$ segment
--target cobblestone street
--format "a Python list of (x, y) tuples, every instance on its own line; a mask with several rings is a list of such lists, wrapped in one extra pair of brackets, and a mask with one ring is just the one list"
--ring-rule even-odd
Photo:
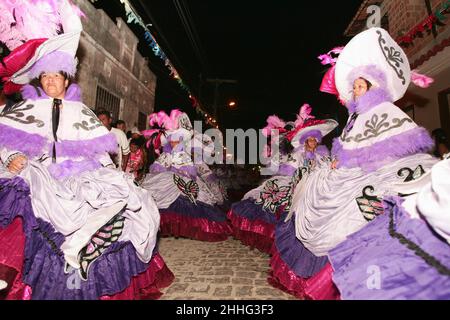
[(169, 287), (163, 290), (164, 294), (160, 299), (165, 300), (270, 300), (294, 300), (296, 298), (270, 286), (267, 281), (267, 276), (269, 269), (269, 256), (256, 250), (252, 250), (230, 237), (227, 241), (215, 243), (203, 242), (179, 238), (161, 238), (160, 243), (160, 252), (169, 268), (176, 277), (174, 283)]

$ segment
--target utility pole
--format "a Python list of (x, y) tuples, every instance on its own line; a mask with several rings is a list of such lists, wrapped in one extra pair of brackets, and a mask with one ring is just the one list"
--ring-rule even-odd
[(214, 92), (214, 97), (213, 110), (215, 119), (218, 120), (219, 96), (219, 86), (222, 84), (237, 84), (238, 82), (237, 80), (229, 79), (222, 79), (214, 78), (216, 79), (207, 78), (206, 81), (215, 85)]

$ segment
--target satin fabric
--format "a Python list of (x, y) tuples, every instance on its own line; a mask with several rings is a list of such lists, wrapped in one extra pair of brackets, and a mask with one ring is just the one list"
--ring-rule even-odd
[(399, 170), (406, 167), (414, 169), (420, 164), (426, 172), (438, 161), (427, 154), (419, 154), (400, 159), (371, 173), (366, 173), (359, 168), (348, 169), (344, 168), (334, 170), (329, 168), (320, 169), (312, 173), (310, 177), (300, 187), (296, 189), (292, 211), (296, 213), (296, 236), (313, 254), (320, 256), (325, 255), (338, 244), (345, 240), (347, 236), (359, 230), (368, 223), (360, 211), (356, 198), (363, 196), (363, 189), (368, 186), (373, 186), (378, 197), (397, 193), (393, 189), (394, 185), (403, 181), (404, 177), (397, 176)]

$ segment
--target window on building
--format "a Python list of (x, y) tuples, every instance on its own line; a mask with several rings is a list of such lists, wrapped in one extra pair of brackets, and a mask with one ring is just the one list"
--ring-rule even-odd
[(95, 108), (96, 110), (103, 109), (110, 111), (112, 118), (113, 122), (117, 121), (119, 117), (121, 99), (104, 88), (100, 86), (97, 86)]
[(141, 131), (146, 129), (147, 115), (144, 113), (143, 112), (139, 112), (138, 115), (138, 130)]

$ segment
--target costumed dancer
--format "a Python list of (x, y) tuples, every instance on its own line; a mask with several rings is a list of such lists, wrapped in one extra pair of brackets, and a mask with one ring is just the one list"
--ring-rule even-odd
[(3, 263), (16, 269), (18, 274), (6, 298), (13, 299), (123, 299), (157, 298), (161, 295), (159, 288), (171, 284), (173, 276), (158, 253), (156, 245), (159, 225), (159, 211), (147, 191), (135, 186), (132, 180), (114, 169), (107, 151), (114, 151), (117, 146), (115, 138), (105, 129), (92, 111), (80, 101), (81, 94), (78, 86), (69, 83), (76, 73), (76, 52), (82, 27), (79, 17), (68, 1), (55, 3), (64, 33), (47, 39), (32, 39), (14, 49), (0, 67), (0, 73), (8, 90), (30, 83), (35, 84), (23, 86), (22, 94), (25, 100), (0, 112), (0, 199), (1, 243), (0, 258)]
[[(233, 204), (228, 216), (233, 227), (234, 237), (250, 247), (254, 247), (263, 252), (270, 253), (273, 244), (275, 227), (280, 218), (288, 212), (291, 204), (293, 192), (305, 173), (320, 162), (322, 158), (328, 156), (328, 150), (323, 146), (318, 146), (315, 138), (311, 139), (305, 150), (305, 142), (309, 137), (299, 135), (300, 129), (305, 128), (314, 123), (325, 123), (325, 121), (315, 120), (311, 113), (310, 105), (305, 104), (300, 110), (295, 123), (286, 123), (276, 116), (270, 116), (267, 120), (268, 125), (263, 130), (263, 134), (270, 137), (273, 130), (279, 130), (281, 140), (278, 157), (274, 154), (270, 166), (277, 165), (278, 169), (274, 176), (266, 180), (258, 187), (245, 194), (242, 200)], [(331, 130), (335, 127), (331, 123)]]
[(151, 138), (156, 150), (162, 146), (162, 152), (157, 159), (150, 167), (149, 173), (141, 184), (142, 187), (150, 191), (155, 199), (161, 214), (161, 235), (166, 236), (184, 237), (204, 241), (222, 241), (227, 239), (231, 231), (226, 218), (226, 214), (217, 206), (217, 200), (205, 183), (199, 180), (197, 169), (192, 159), (191, 148), (191, 141), (193, 134), (193, 129), (187, 114), (177, 110), (172, 110), (170, 115), (161, 112), (150, 115), (150, 130), (143, 132), (146, 136)]
[[(270, 262), (271, 269), (268, 281), (275, 287), (301, 298), (305, 297), (302, 288), (306, 283), (306, 279), (324, 267), (328, 261), (326, 257), (316, 257), (308, 250), (303, 245), (296, 237), (295, 230), (295, 212), (284, 213), (282, 217), (275, 226), (275, 233), (273, 245), (270, 252), (272, 256)], [(317, 170), (330, 167), (333, 160), (326, 146), (320, 145), (323, 138), (336, 128), (339, 124), (334, 120), (329, 119), (325, 120), (311, 120), (307, 121), (302, 125), (297, 127), (290, 135), (293, 135), (293, 144), (297, 150), (301, 150), (301, 157), (303, 161), (299, 170), (301, 173), (295, 191), (296, 193), (303, 188), (307, 180), (312, 173)]]
[[(372, 28), (354, 37), (341, 52), (335, 66), (326, 75), (332, 79), (335, 74), (335, 83), (340, 100), (345, 102), (350, 114), (349, 120), (340, 137), (334, 140), (332, 154), (336, 159), (330, 168), (321, 168), (313, 172), (294, 196), (292, 211), (295, 215), (295, 228), (296, 236), (302, 243), (298, 250), (307, 249), (312, 255), (311, 259), (326, 259), (327, 253), (352, 234), (383, 213), (382, 198), (395, 194), (395, 186), (399, 183), (420, 177), (438, 161), (427, 153), (434, 145), (426, 129), (417, 126), (406, 114), (393, 104), (405, 94), (411, 80), (411, 73), (407, 57), (400, 47), (384, 29)], [(338, 298), (338, 294), (331, 281), (331, 267), (327, 263), (323, 269), (306, 277), (285, 265), (284, 273), (292, 272), (282, 285), (291, 289), (296, 296), (319, 299), (329, 299)]]

